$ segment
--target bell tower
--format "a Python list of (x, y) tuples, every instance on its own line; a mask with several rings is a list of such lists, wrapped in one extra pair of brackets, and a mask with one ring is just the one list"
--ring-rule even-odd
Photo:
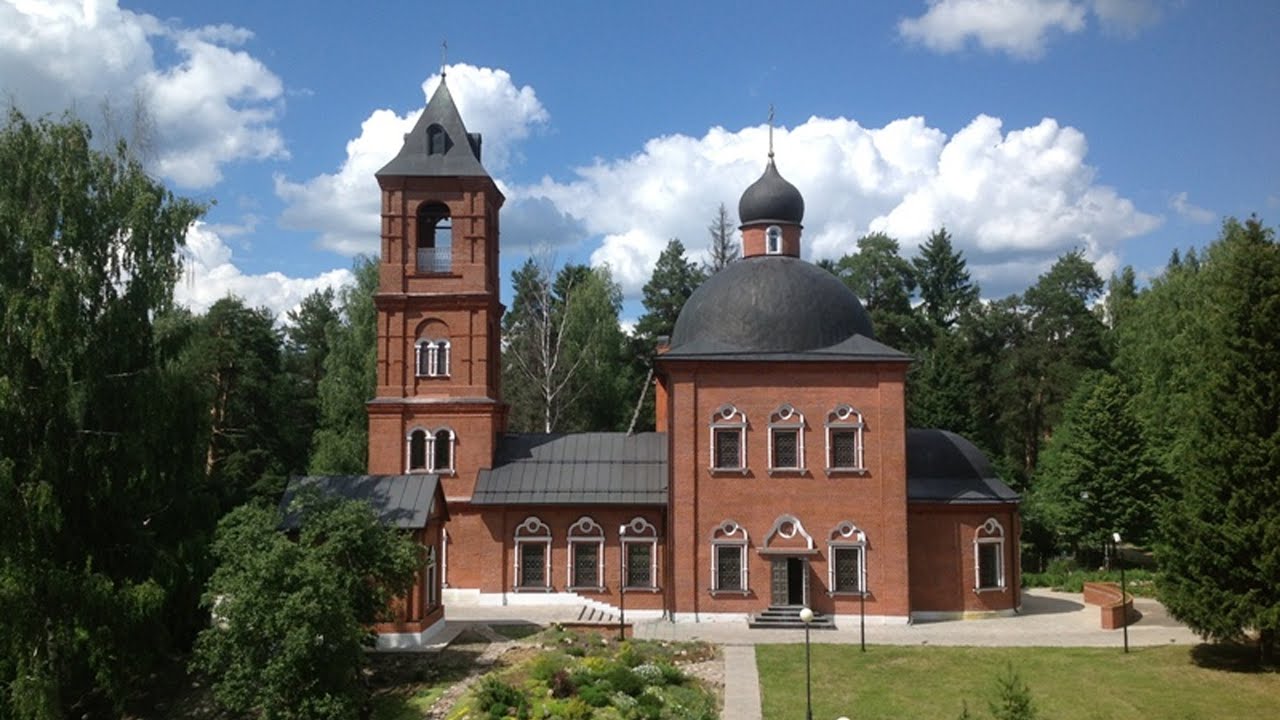
[(505, 199), (481, 163), (481, 135), (467, 132), (444, 77), (395, 158), (375, 174), (381, 190), (381, 243), (378, 293), (374, 296), (377, 315), (377, 384), (375, 398), (368, 403), (370, 474), (436, 473), (441, 478), (447, 498), (464, 502), (471, 496), (478, 469), (491, 467), (497, 433), (505, 431), (506, 407), (501, 401), (499, 332), (503, 307), (499, 301), (499, 211)]

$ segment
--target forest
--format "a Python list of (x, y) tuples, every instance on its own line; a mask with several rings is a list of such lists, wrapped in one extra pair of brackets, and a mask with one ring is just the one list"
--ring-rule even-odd
[[(13, 113), (0, 134), (0, 475), (0, 719), (110, 715), (138, 693), (156, 668), (188, 653), (211, 608), (200, 600), (217, 564), (212, 550), (218, 521), (242, 506), (274, 507), (290, 474), (364, 473), (367, 448), (365, 405), (374, 389), (376, 259), (357, 259), (354, 285), (310, 295), (282, 321), (231, 296), (197, 315), (174, 304), (172, 290), (182, 274), (182, 238), (204, 208), (154, 182), (124, 145), (102, 149), (77, 121), (33, 121)], [(1024, 566), (1069, 554), (1096, 563), (1112, 532), (1155, 554), (1162, 598), (1175, 615), (1214, 640), (1253, 634), (1270, 654), (1280, 620), (1280, 254), (1274, 229), (1252, 217), (1226, 220), (1204, 246), (1174, 253), (1161, 273), (1142, 282), (1131, 267), (1103, 280), (1081, 250), (1064, 254), (1019, 295), (985, 298), (947, 229), (938, 228), (910, 259), (886, 234), (867, 234), (844, 257), (819, 262), (859, 295), (882, 341), (915, 356), (908, 383), (908, 425), (956, 430), (986, 451), (1004, 480), (1024, 495)], [(653, 430), (652, 363), (658, 338), (670, 333), (683, 302), (707, 275), (736, 259), (735, 231), (723, 206), (708, 224), (709, 262), (693, 263), (680, 240), (671, 239), (643, 290), (644, 313), (629, 331), (621, 324), (622, 294), (606, 268), (527, 261), (515, 271), (503, 321), (502, 372), (512, 431)]]

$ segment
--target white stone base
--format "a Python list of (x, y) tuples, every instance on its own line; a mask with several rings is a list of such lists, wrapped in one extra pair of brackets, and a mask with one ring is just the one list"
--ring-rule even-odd
[[(910, 624), (911, 618), (906, 616), (865, 615), (865, 624), (869, 626), (904, 626)], [(859, 614), (836, 614), (831, 616), (839, 629), (847, 629), (851, 628), (855, 629), (859, 626), (860, 618)]]
[(410, 651), (430, 649), (441, 643), (445, 639), (444, 632), (446, 625), (446, 621), (442, 618), (429, 627), (418, 633), (392, 633), (378, 634), (376, 642), (376, 649), (380, 651)]
[(1006, 609), (1004, 610), (972, 611), (914, 611), (911, 615), (911, 621), (927, 622), (964, 620), (979, 620), (1015, 616), (1019, 612), (1015, 609)]
[(703, 612), (701, 613), (673, 613), (673, 621), (679, 623), (744, 623), (748, 621), (749, 617), (749, 613), (719, 613)]

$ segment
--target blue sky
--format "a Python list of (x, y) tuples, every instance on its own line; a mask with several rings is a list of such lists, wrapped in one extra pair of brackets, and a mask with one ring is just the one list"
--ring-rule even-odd
[(812, 259), (852, 252), (858, 235), (881, 229), (899, 238), (908, 257), (934, 226), (947, 225), (989, 298), (1022, 290), (1062, 252), (1082, 247), (1104, 275), (1127, 263), (1144, 275), (1158, 272), (1174, 247), (1202, 246), (1214, 237), (1223, 216), (1256, 213), (1271, 225), (1280, 213), (1280, 146), (1274, 130), (1280, 86), (1280, 3), (1113, 0), (951, 0), (887, 3), (471, 2), (40, 2), (0, 0), (0, 90), (30, 114), (74, 110), (100, 126), (104, 98), (119, 118), (141, 97), (152, 119), (151, 166), (177, 192), (217, 203), (189, 236), (190, 272), (178, 295), (198, 310), (229, 291), (282, 313), (314, 288), (346, 281), (353, 252), (377, 250), (377, 189), (371, 173), (392, 156), (438, 78), (442, 41), (448, 41), (449, 83), (471, 130), (485, 133), (485, 164), (509, 197), (503, 220), (504, 275), (532, 252), (556, 262), (608, 263), (628, 298), (624, 317), (637, 316), (639, 291), (666, 239), (678, 235), (695, 255), (706, 248), (708, 223), (719, 201), (735, 212), (738, 195), (764, 168), (767, 109), (776, 106), (778, 165), (807, 198), (805, 254)]

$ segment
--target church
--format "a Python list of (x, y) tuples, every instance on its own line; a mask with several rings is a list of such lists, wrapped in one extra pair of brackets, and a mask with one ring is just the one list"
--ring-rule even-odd
[(810, 606), (823, 623), (893, 623), (1011, 613), (1019, 608), (1019, 496), (1003, 484), (976, 446), (951, 431), (906, 427), (905, 384), (911, 357), (878, 341), (865, 307), (837, 277), (802, 259), (804, 198), (780, 173), (770, 148), (761, 177), (743, 192), (739, 205), (742, 257), (707, 279), (688, 300), (655, 363), (656, 433), (510, 434), (501, 386), (500, 218), (504, 197), (482, 164), (482, 137), (468, 132), (443, 79), (397, 156), (376, 174), (381, 192), (381, 239), (377, 317), (376, 396), (368, 402), (368, 476), (294, 478), (282, 504), (303, 484), (370, 501), (384, 521), (411, 532), (427, 549), (427, 563), (414, 589), (391, 608), (395, 620), (377, 626), (383, 647), (407, 647), (429, 641), (447, 605), (574, 604), (639, 619), (760, 625)]

